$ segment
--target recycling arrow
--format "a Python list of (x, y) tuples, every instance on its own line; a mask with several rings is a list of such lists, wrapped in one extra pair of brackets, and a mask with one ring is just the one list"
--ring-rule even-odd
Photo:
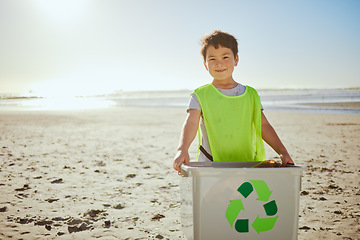
[(234, 222), (241, 210), (245, 210), (243, 205), (241, 199), (238, 199), (234, 200), (230, 200), (230, 203), (226, 211), (225, 215), (231, 227), (232, 227)]
[(257, 194), (258, 194), (258, 199), (256, 200), (263, 201), (268, 201), (269, 198), (272, 193), (272, 191), (270, 191), (266, 183), (262, 180), (250, 180), (250, 181), (253, 185)]
[(272, 216), (276, 214), (278, 210), (277, 207), (275, 200), (274, 200), (272, 201), (271, 201), (263, 205), (263, 207), (265, 211), (268, 216)]
[(237, 191), (240, 193), (246, 198), (252, 193), (253, 189), (252, 185), (250, 185), (252, 184), (248, 182), (244, 182), (238, 189)]
[(262, 232), (266, 231), (271, 230), (274, 226), (278, 217), (278, 216), (270, 218), (259, 218), (259, 216), (257, 216), (252, 225), (255, 230), (259, 235), (261, 231)]

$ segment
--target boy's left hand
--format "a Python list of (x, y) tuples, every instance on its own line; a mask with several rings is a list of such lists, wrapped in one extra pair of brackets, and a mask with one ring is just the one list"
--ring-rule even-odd
[(286, 164), (290, 164), (294, 165), (294, 163), (292, 159), (288, 153), (283, 153), (285, 154), (280, 154), (280, 158), (282, 162), (282, 167), (286, 167), (288, 165)]
[(188, 152), (187, 151), (183, 151), (179, 150), (176, 155), (174, 160), (173, 167), (176, 171), (180, 172), (181, 170), (181, 166), (184, 162), (185, 165), (189, 165), (190, 157)]

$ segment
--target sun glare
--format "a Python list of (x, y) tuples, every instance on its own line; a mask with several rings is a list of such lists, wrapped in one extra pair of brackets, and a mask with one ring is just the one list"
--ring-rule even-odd
[(23, 107), (28, 108), (32, 110), (78, 110), (97, 109), (101, 109), (108, 108), (114, 105), (115, 103), (109, 100), (97, 98), (91, 98), (69, 97), (52, 97), (48, 98), (43, 98), (33, 99), (28, 101), (23, 104)]
[(29, 96), (38, 97), (25, 102), (23, 106), (29, 109), (36, 110), (66, 110), (89, 109), (107, 108), (113, 106), (114, 102), (106, 99), (99, 95), (105, 95), (111, 93), (112, 89), (107, 89), (105, 85), (100, 81), (89, 82), (83, 79), (82, 81), (78, 79), (61, 79), (59, 78), (36, 83), (32, 85), (31, 90), (29, 92)]

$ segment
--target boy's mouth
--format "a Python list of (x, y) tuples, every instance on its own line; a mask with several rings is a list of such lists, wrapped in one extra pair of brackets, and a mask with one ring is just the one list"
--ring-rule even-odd
[(227, 69), (220, 69), (218, 70), (214, 70), (217, 72), (223, 72)]

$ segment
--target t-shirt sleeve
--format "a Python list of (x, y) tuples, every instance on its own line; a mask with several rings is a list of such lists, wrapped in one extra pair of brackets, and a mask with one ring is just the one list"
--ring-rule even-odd
[(195, 94), (192, 94), (190, 99), (189, 102), (188, 108), (187, 111), (189, 111), (191, 109), (195, 109), (200, 111), (201, 113), (201, 107), (199, 102)]

